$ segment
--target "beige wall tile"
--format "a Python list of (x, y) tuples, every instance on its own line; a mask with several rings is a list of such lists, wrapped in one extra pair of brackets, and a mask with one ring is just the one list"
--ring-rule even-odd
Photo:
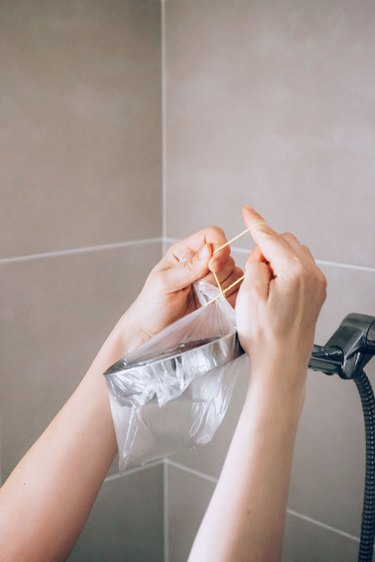
[(0, 371), (1, 389), (0, 402), (2, 476), (6, 477), (20, 458), (56, 413), (83, 376), (109, 332), (140, 290), (151, 267), (158, 261), (160, 254), (160, 243), (154, 243), (115, 249), (25, 261), (0, 265), (0, 288), (2, 307), (0, 313), (1, 330), (0, 347), (1, 367)]
[[(214, 484), (195, 475), (190, 474), (183, 470), (168, 465), (168, 504), (169, 562), (185, 562), (214, 489)], [(282, 562), (330, 562), (334, 561), (351, 562), (356, 559), (359, 544), (354, 540), (290, 514), (287, 514)]]
[(179, 469), (168, 464), (167, 471), (167, 482), (163, 484), (168, 487), (168, 520), (169, 554), (168, 562), (186, 562), (194, 539), (214, 489), (214, 484), (208, 481)]
[(375, 224), (373, 213), (375, 206), (375, 171), (373, 155), (375, 146), (373, 93), (375, 85), (375, 4), (370, 0), (362, 0), (358, 3), (338, 0), (297, 3), (289, 0), (280, 3), (239, 0), (218, 3), (214, 0), (179, 0), (166, 3), (167, 232), (170, 237), (181, 237), (208, 224), (221, 224), (232, 236), (241, 230), (240, 208), (247, 201), (255, 205), (277, 229), (293, 231), (311, 247), (319, 259), (375, 266)]
[(5, 0), (0, 6), (0, 68), (1, 72), (0, 101), (0, 164), (1, 168), (0, 219), (1, 257), (5, 257), (158, 236), (161, 232), (161, 131), (160, 4), (152, 0), (110, 0), (106, 2), (88, 2), (84, 0), (48, 1)]
[(282, 562), (331, 562), (335, 561), (346, 562), (353, 562), (357, 559), (359, 543), (347, 537), (315, 524), (313, 524), (298, 517), (288, 514), (286, 520), (286, 525), (284, 539), (284, 544)]
[(163, 469), (160, 465), (155, 467), (145, 469), (105, 483), (100, 493), (81, 536), (69, 558), (69, 562), (147, 562), (163, 562)]

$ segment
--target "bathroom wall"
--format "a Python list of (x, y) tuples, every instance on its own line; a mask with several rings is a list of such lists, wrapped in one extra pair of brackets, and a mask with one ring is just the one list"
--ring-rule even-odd
[[(240, 208), (245, 201), (254, 204), (279, 231), (290, 230), (311, 246), (329, 281), (329, 294), (317, 330), (316, 343), (324, 343), (348, 311), (375, 314), (374, 186), (374, 82), (375, 8), (370, 0), (319, 2), (240, 0), (73, 0), (5, 0), (0, 3), (0, 204), (0, 363), (0, 464), (2, 481), (75, 388), (110, 329), (140, 289), (147, 272), (160, 256), (161, 248), (208, 224), (223, 225), (229, 237), (242, 230)], [(225, 421), (212, 445), (172, 456), (165, 462), (118, 477), (114, 463), (70, 561), (162, 560), (165, 537), (165, 562), (185, 561), (201, 518), (212, 494), (241, 406), (248, 375), (243, 371)], [(307, 399), (299, 431), (290, 494), (283, 562), (352, 561), (357, 556), (364, 464), (361, 410), (354, 384), (310, 372)], [(241, 264), (245, 260), (250, 239), (239, 239), (233, 253)]]
[[(3, 0), (0, 4), (0, 241), (0, 292), (1, 474), (3, 481), (78, 384), (108, 333), (139, 290), (150, 268), (160, 258), (162, 225), (161, 188), (161, 100), (160, 3), (155, 0)], [(162, 560), (163, 540), (163, 470), (161, 464), (117, 478), (114, 465), (98, 499), (88, 523), (71, 557), (72, 561)]]
[[(169, 243), (209, 224), (221, 224), (230, 238), (243, 229), (239, 210), (246, 201), (252, 203), (278, 231), (290, 230), (312, 249), (329, 281), (328, 297), (318, 325), (316, 343), (324, 343), (349, 311), (375, 314), (375, 199), (374, 134), (375, 44), (375, 5), (371, 0), (318, 2), (246, 0), (170, 0), (163, 2), (164, 86), (164, 176), (165, 234)], [(308, 376), (308, 392), (297, 441), (291, 486), (283, 562), (354, 561), (358, 546), (364, 467), (364, 438), (360, 403), (353, 383), (311, 372)], [(239, 413), (248, 375), (244, 371), (225, 422), (211, 446), (171, 456), (166, 465), (166, 513), (169, 562), (185, 562), (197, 527), (212, 493)], [(239, 240), (233, 254), (243, 264), (251, 237)], [(375, 375), (374, 361), (367, 373)]]

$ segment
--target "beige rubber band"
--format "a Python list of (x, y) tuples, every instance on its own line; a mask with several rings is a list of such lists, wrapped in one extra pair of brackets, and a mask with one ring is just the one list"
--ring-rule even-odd
[(245, 275), (242, 276), (233, 282), (233, 283), (223, 290), (222, 289), (219, 283), (219, 285), (218, 285), (221, 292), (221, 294), (216, 296), (206, 303), (203, 305), (206, 306), (217, 300), (218, 298), (223, 297), (225, 298), (225, 294), (237, 284), (243, 281)]
[(268, 224), (264, 221), (259, 221), (254, 225), (250, 228), (246, 229), (218, 248), (213, 252), (213, 256), (214, 255), (221, 250), (231, 244), (236, 240), (243, 236), (247, 233), (250, 232), (258, 227), (258, 226)]
[(221, 295), (221, 296), (225, 297), (225, 292), (223, 290), (216, 273), (214, 272), (213, 271), (213, 275), (215, 279), (217, 285), (220, 291)]
[(242, 276), (236, 280), (230, 285), (226, 288), (225, 287), (224, 292), (223, 290), (224, 295), (237, 284), (241, 282), (242, 282), (245, 277), (245, 275), (244, 275)]
[[(220, 295), (218, 295), (203, 305), (206, 306), (217, 300), (218, 298), (223, 297), (225, 298), (225, 294), (232, 288), (239, 283), (244, 279), (244, 275), (239, 278), (226, 288), (224, 290), (222, 287), (215, 272), (213, 272), (214, 277), (218, 288), (220, 291)], [(221, 250), (231, 244), (236, 240), (255, 229), (259, 226), (267, 224), (265, 221), (259, 221), (251, 227), (243, 231), (221, 246), (214, 251), (212, 255), (214, 255)]]

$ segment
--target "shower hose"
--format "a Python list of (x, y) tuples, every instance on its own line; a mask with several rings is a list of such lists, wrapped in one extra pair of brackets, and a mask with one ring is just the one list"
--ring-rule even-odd
[(365, 479), (360, 541), (358, 558), (358, 562), (372, 562), (375, 530), (375, 399), (371, 384), (363, 369), (368, 362), (375, 356), (375, 316), (371, 316), (357, 313), (351, 313), (345, 317), (338, 328), (328, 341), (325, 346), (313, 346), (312, 354), (309, 363), (309, 368), (330, 375), (338, 374), (342, 380), (354, 380), (360, 396), (363, 412), (365, 428), (366, 456)]
[(363, 410), (365, 426), (366, 446), (366, 458), (365, 483), (360, 542), (358, 562), (372, 562), (375, 530), (375, 400), (373, 390), (366, 374), (362, 371), (357, 377), (353, 379), (357, 387), (361, 400)]

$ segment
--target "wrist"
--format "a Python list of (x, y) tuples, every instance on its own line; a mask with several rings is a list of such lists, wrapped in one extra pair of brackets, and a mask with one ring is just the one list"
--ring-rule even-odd
[(133, 351), (142, 345), (148, 338), (146, 334), (143, 333), (139, 326), (130, 308), (120, 319), (114, 328), (110, 336), (110, 338), (116, 347), (121, 351), (120, 356), (121, 357)]
[(269, 432), (273, 435), (286, 434), (294, 439), (297, 430), (303, 407), (305, 396), (304, 389), (293, 395), (289, 394), (283, 397), (281, 393), (271, 392), (258, 392), (258, 389), (253, 388), (247, 395), (241, 416), (243, 425), (244, 423), (253, 431), (257, 434), (262, 434), (263, 431)]
[(252, 366), (249, 386), (246, 398), (246, 407), (261, 413), (269, 413), (273, 416), (277, 416), (288, 417), (292, 420), (298, 421), (303, 407), (306, 391), (306, 377), (307, 371), (306, 366), (284, 361), (284, 363), (274, 364), (268, 363), (266, 367)]
[(252, 375), (252, 379), (256, 380), (261, 379), (264, 381), (277, 382), (290, 382), (293, 387), (296, 384), (305, 382), (312, 345), (308, 342), (298, 345), (295, 339), (281, 343), (273, 342), (266, 345), (253, 345), (249, 354)]
[(111, 332), (105, 341), (95, 359), (90, 369), (90, 371), (103, 373), (105, 371), (112, 365), (126, 355), (140, 346), (145, 340), (139, 333), (136, 325), (128, 314), (126, 312), (120, 319)]

